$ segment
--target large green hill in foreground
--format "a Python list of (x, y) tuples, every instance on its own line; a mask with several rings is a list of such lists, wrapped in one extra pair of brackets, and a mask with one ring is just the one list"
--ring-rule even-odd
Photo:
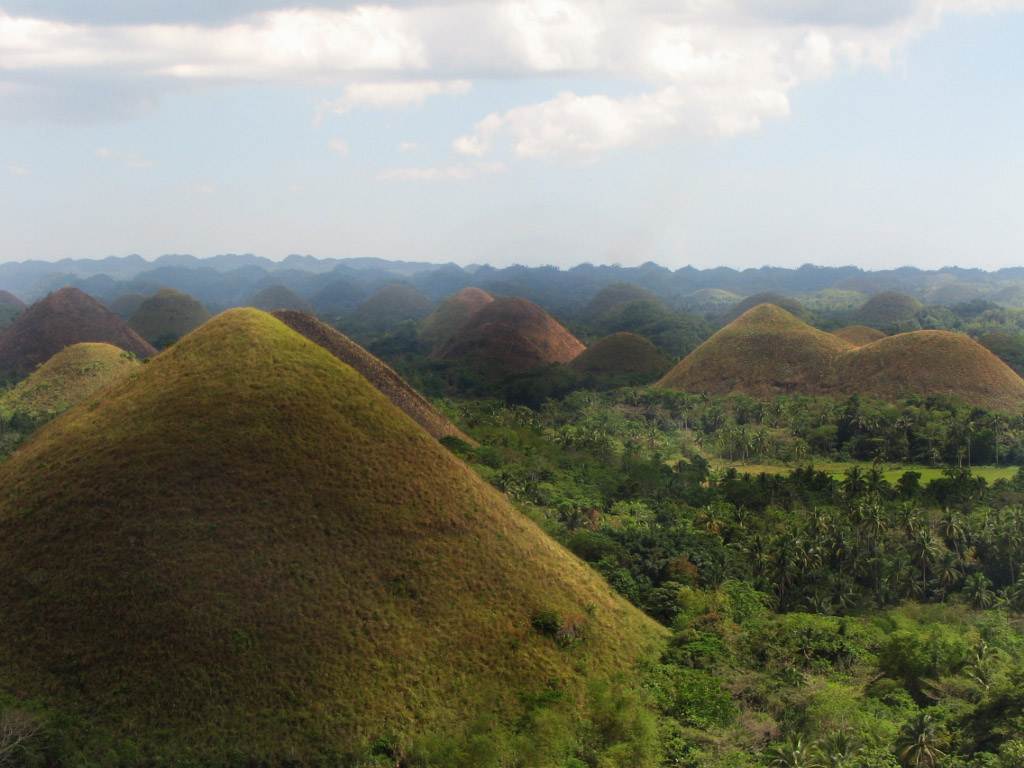
[[(266, 761), (271, 763), (338, 762), (340, 754), (387, 733), (450, 732), (482, 713), (515, 717), (525, 696), (556, 688), (580, 697), (588, 680), (629, 670), (636, 659), (661, 645), (661, 629), (614, 593), (591, 569), (559, 547), (347, 365), (263, 312), (241, 308), (218, 316), (139, 370), (44, 427), (0, 468), (0, 616), (0, 688), (8, 702), (28, 701), (59, 717), (62, 738), (96, 762)], [(543, 611), (578, 619), (568, 648), (530, 624)]]

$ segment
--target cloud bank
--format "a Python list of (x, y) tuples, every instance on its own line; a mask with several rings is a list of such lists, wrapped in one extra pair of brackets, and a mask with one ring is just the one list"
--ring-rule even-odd
[[(24, 1), (0, 12), (0, 116), (9, 119), (75, 120), (103, 116), (116, 120), (155, 107), (163, 94), (192, 88), (247, 83), (296, 83), (337, 87), (341, 95), (321, 106), (320, 116), (363, 109), (410, 109), (439, 96), (458, 97), (512, 80), (559, 81), (563, 85), (546, 99), (485, 113), (451, 138), (454, 151), (477, 161), (496, 154), (588, 162), (618, 148), (656, 143), (676, 137), (712, 139), (734, 136), (789, 113), (789, 93), (799, 85), (846, 70), (891, 68), (910, 41), (938, 25), (945, 14), (1024, 9), (1024, 0), (861, 0), (855, 4), (821, 0), (522, 0), (373, 4), (330, 3), (325, 7), (271, 9), (227, 17), (224, 5), (216, 18), (204, 19), (195, 3), (188, 21), (166, 21), (168, 8), (150, 22), (136, 9), (129, 23), (116, 23), (118, 2), (95, 2), (93, 18), (79, 8), (76, 16), (65, 15), (60, 2), (50, 0), (46, 18), (35, 18)], [(580, 84), (566, 91), (566, 81)]]

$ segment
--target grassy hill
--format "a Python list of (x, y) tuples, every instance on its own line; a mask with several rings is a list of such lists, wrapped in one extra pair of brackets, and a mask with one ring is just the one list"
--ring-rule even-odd
[(473, 356), (488, 366), (503, 371), (524, 371), (558, 362), (567, 363), (584, 350), (585, 346), (544, 310), (529, 300), (517, 297), (504, 297), (487, 304), (471, 316), (451, 341), (436, 350), (433, 356), (443, 359), (456, 359)]
[(967, 336), (946, 331), (926, 330), (887, 337), (861, 347), (843, 357), (838, 368), (838, 381), (846, 391), (891, 400), (907, 393), (926, 395), (949, 395), (974, 405), (997, 410), (1019, 410), (1024, 403), (1024, 381), (995, 355)]
[(689, 293), (681, 297), (678, 303), (685, 309), (693, 312), (706, 313), (720, 313), (734, 306), (743, 298), (739, 295), (722, 289), (704, 288)]
[(763, 304), (770, 304), (778, 307), (805, 322), (809, 322), (812, 318), (811, 313), (796, 300), (774, 292), (769, 291), (750, 295), (738, 302), (720, 318), (722, 323), (729, 324), (751, 309)]
[(314, 312), (313, 307), (306, 300), (290, 289), (280, 284), (274, 284), (263, 289), (250, 298), (247, 304), (248, 306), (267, 311), (278, 309), (291, 309), (304, 312)]
[(649, 340), (639, 335), (627, 332), (620, 332), (600, 339), (567, 364), (576, 372), (621, 375), (663, 373), (671, 367), (671, 361)]
[(54, 292), (36, 302), (0, 334), (0, 376), (19, 380), (66, 347), (81, 342), (102, 342), (112, 344), (141, 358), (155, 356), (156, 350), (103, 305), (77, 288), (67, 287)]
[[(63, 746), (95, 764), (340, 764), (345, 752), (384, 735), (455, 731), (483, 715), (509, 721), (522, 712), (524, 698), (554, 690), (578, 698), (597, 675), (628, 671), (635, 660), (661, 644), (662, 630), (612, 592), (594, 572), (552, 541), (346, 364), (268, 315), (242, 308), (218, 316), (96, 399), (70, 410), (35, 434), (0, 470), (0, 580), (0, 686), (7, 699), (46, 713)], [(586, 623), (585, 640), (564, 647), (530, 625), (543, 610)]]
[(137, 292), (132, 292), (119, 295), (108, 303), (108, 308), (123, 320), (127, 321), (136, 312), (143, 302), (149, 298), (146, 294)]
[(421, 322), (418, 329), (420, 338), (435, 348), (450, 340), (471, 315), (494, 300), (486, 291), (473, 287), (466, 287), (447, 298)]
[(922, 303), (913, 297), (906, 294), (894, 291), (887, 291), (875, 295), (868, 299), (855, 314), (854, 319), (857, 324), (869, 326), (883, 330), (912, 328), (916, 323), (914, 315), (923, 308)]
[(436, 439), (453, 436), (468, 442), (474, 442), (415, 390), (391, 368), (360, 346), (335, 329), (310, 315), (292, 310), (277, 310), (271, 314), (292, 329), (325, 349), (362, 375), (394, 404), (411, 417)]
[(762, 304), (750, 310), (711, 337), (680, 362), (658, 382), (657, 386), (718, 395), (738, 391), (754, 397), (769, 397), (794, 391), (816, 394), (829, 394), (832, 389), (831, 373), (834, 362), (851, 347), (849, 343), (835, 336), (815, 329), (774, 304)]
[(854, 325), (841, 328), (833, 332), (833, 334), (847, 341), (855, 346), (864, 346), (880, 339), (885, 338), (886, 334), (879, 330), (867, 326), (859, 325)]
[(139, 366), (138, 361), (121, 349), (105, 343), (79, 343), (63, 349), (15, 387), (0, 397), (0, 414), (9, 415), (15, 412), (21, 412), (33, 418), (58, 413), (90, 397), (101, 389)]
[(579, 313), (579, 317), (582, 322), (592, 321), (606, 313), (625, 303), (640, 300), (660, 303), (655, 295), (647, 289), (628, 282), (617, 282), (603, 288), (595, 294)]
[(129, 326), (147, 341), (155, 346), (162, 346), (168, 342), (177, 340), (209, 320), (211, 315), (200, 302), (188, 295), (170, 288), (164, 288), (151, 297), (145, 298), (128, 321)]
[(391, 328), (407, 320), (420, 321), (433, 311), (434, 305), (429, 299), (411, 287), (400, 284), (392, 284), (382, 288), (359, 305), (354, 312), (354, 319), (365, 325), (381, 329)]

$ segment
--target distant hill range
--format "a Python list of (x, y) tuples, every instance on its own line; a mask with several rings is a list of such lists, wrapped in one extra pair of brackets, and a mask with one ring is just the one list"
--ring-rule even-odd
[(891, 400), (904, 395), (947, 395), (981, 407), (1003, 410), (1019, 410), (1024, 403), (1024, 381), (996, 356), (965, 335), (942, 331), (919, 331), (900, 334), (857, 346), (838, 336), (818, 331), (775, 305), (764, 304), (750, 310), (711, 337), (661, 379), (657, 386), (714, 394), (738, 391), (761, 399), (791, 392), (839, 397), (855, 394)]
[(633, 665), (662, 651), (667, 632), (615, 593), (595, 571), (557, 544), (348, 365), (264, 312), (240, 308), (219, 315), (138, 370), (39, 430), (0, 467), (0, 686), (8, 703), (30, 701), (67, 726), (54, 735), (76, 760), (101, 764), (124, 754), (140, 764), (341, 765), (349, 754), (393, 733), (410, 742), (427, 734), (455, 734), (486, 717), (508, 722), (522, 715), (525, 700), (553, 689), (577, 702), (602, 678), (620, 676), (627, 685), (639, 685)]
[(443, 359), (457, 359), (471, 357), (497, 370), (509, 372), (519, 372), (554, 363), (567, 363), (583, 351), (585, 346), (543, 309), (527, 299), (516, 297), (505, 297), (486, 303), (468, 318), (451, 340), (436, 351), (433, 356)]
[(226, 254), (203, 259), (187, 255), (167, 255), (150, 262), (138, 257), (12, 262), (0, 264), (0, 286), (28, 303), (64, 286), (75, 286), (106, 302), (130, 292), (151, 295), (164, 286), (192, 295), (212, 312), (249, 303), (253, 295), (272, 284), (282, 285), (312, 305), (315, 310), (335, 316), (351, 315), (359, 303), (389, 284), (402, 283), (436, 303), (466, 287), (475, 287), (493, 295), (522, 296), (561, 316), (576, 318), (603, 289), (625, 283), (649, 294), (671, 309), (685, 309), (703, 314), (721, 312), (744, 296), (768, 292), (790, 297), (802, 297), (830, 290), (856, 291), (868, 296), (889, 291), (904, 293), (922, 302), (954, 303), (971, 297), (1012, 306), (1024, 306), (1024, 267), (989, 272), (949, 267), (938, 270), (903, 268), (870, 272), (856, 267), (821, 267), (808, 265), (795, 269), (769, 267), (740, 270), (724, 267), (703, 270), (687, 267), (672, 270), (650, 262), (637, 267), (583, 264), (567, 269), (543, 267), (438, 264), (377, 259), (323, 259), (295, 255), (278, 262), (248, 254)]
[(36, 302), (0, 333), (0, 376), (13, 379), (23, 378), (64, 348), (82, 342), (99, 342), (108, 343), (135, 354), (140, 358), (152, 357), (157, 351), (101, 303), (76, 288), (63, 288)]

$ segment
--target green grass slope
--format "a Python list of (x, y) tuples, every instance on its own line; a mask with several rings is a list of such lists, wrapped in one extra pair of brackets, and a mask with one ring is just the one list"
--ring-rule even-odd
[(862, 325), (854, 325), (841, 328), (833, 332), (833, 334), (847, 341), (855, 346), (864, 346), (880, 339), (885, 338), (886, 334), (881, 331), (871, 327)]
[(579, 373), (591, 373), (621, 375), (642, 374), (652, 374), (667, 371), (673, 363), (649, 340), (636, 334), (627, 332), (619, 332), (600, 339), (582, 352), (567, 365)]
[(248, 306), (267, 311), (278, 309), (291, 309), (306, 312), (314, 312), (313, 308), (307, 301), (290, 289), (280, 284), (274, 284), (263, 289), (250, 298)]
[(589, 322), (625, 303), (641, 300), (654, 302), (660, 304), (659, 300), (650, 290), (628, 282), (617, 282), (604, 287), (593, 296), (580, 312), (579, 319), (584, 322)]
[(448, 297), (420, 323), (418, 330), (421, 339), (436, 348), (449, 341), (472, 314), (495, 299), (486, 292), (476, 287), (467, 287)]
[(850, 394), (856, 393), (882, 399), (892, 400), (906, 393), (953, 396), (973, 405), (990, 409), (1019, 411), (1024, 404), (1024, 381), (999, 358), (980, 344), (965, 335), (945, 331), (924, 330), (887, 337), (852, 351), (843, 357), (837, 369), (838, 383)]
[(453, 436), (471, 443), (476, 443), (458, 429), (453, 423), (432, 405), (391, 368), (366, 350), (332, 327), (308, 314), (291, 310), (276, 310), (271, 314), (290, 328), (322, 347), (361, 374), (393, 403), (411, 417), (436, 439)]
[(748, 296), (737, 303), (722, 316), (721, 322), (727, 324), (732, 322), (751, 309), (763, 304), (770, 304), (778, 307), (797, 318), (808, 323), (812, 318), (811, 314), (799, 301), (774, 292), (769, 291)]
[(431, 313), (435, 307), (429, 299), (411, 287), (400, 284), (392, 284), (382, 288), (359, 305), (354, 312), (354, 317), (361, 323), (381, 329), (393, 327), (407, 320), (419, 321)]
[(211, 315), (199, 301), (189, 295), (170, 288), (165, 288), (142, 301), (129, 320), (128, 325), (147, 341), (156, 346), (161, 346), (168, 342), (177, 340), (209, 320)]
[(851, 345), (838, 337), (815, 329), (774, 304), (762, 304), (750, 310), (711, 337), (681, 361), (658, 382), (657, 386), (693, 392), (720, 394), (738, 391), (754, 397), (764, 398), (794, 391), (812, 394), (828, 394), (833, 390), (832, 365)]
[[(0, 616), (0, 691), (59, 713), (61, 734), (97, 764), (134, 763), (339, 764), (338, 753), (377, 735), (455, 729), (480, 714), (515, 717), (524, 693), (540, 693), (553, 685), (578, 695), (590, 676), (622, 670), (663, 641), (660, 628), (614, 594), (593, 571), (559, 547), (351, 368), (270, 316), (248, 308), (222, 313), (142, 368), (44, 427), (0, 468)], [(585, 643), (568, 649), (529, 629), (538, 609), (584, 618)]]
[(905, 327), (915, 323), (915, 314), (923, 308), (922, 303), (913, 297), (903, 293), (892, 291), (887, 291), (873, 296), (864, 303), (854, 316), (856, 324), (864, 325), (885, 330)]
[(103, 388), (140, 365), (131, 355), (112, 345), (103, 343), (79, 343), (66, 348), (54, 356), (14, 388), (0, 396), (0, 414), (24, 413), (33, 418), (58, 413), (90, 397)]
[(149, 297), (145, 294), (137, 292), (129, 292), (131, 293), (122, 294), (107, 303), (108, 308), (123, 320), (127, 321)]

